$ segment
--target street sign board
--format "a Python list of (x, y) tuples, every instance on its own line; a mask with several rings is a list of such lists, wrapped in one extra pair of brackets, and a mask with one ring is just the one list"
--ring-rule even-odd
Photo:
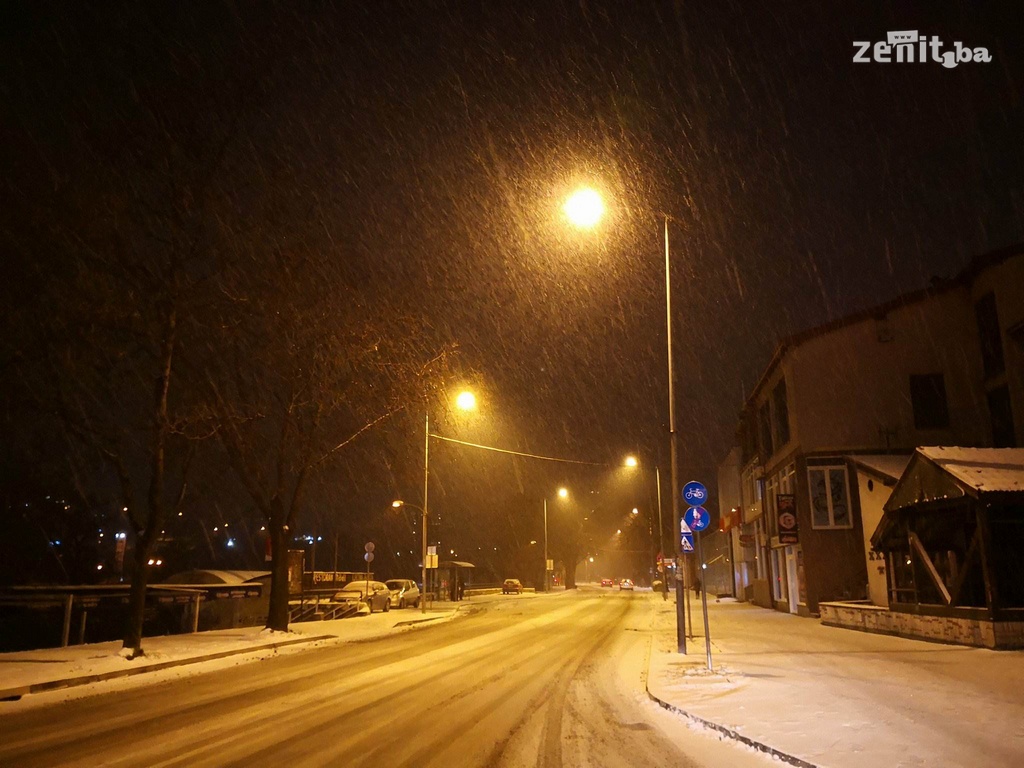
[(701, 531), (708, 527), (710, 520), (710, 514), (701, 506), (692, 506), (684, 514), (683, 522), (693, 531)]
[(693, 533), (681, 533), (681, 551), (685, 553), (693, 553), (694, 549)]
[(701, 505), (708, 500), (708, 495), (706, 487), (698, 481), (690, 481), (682, 488), (682, 496), (689, 506), (693, 507)]

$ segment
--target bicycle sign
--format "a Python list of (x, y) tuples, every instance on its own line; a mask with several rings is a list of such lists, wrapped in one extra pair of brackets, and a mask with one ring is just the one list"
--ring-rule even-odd
[(708, 498), (707, 490), (705, 486), (699, 482), (695, 481), (690, 481), (683, 487), (682, 492), (683, 499), (692, 507), (702, 505)]
[(700, 506), (690, 507), (684, 514), (683, 521), (692, 531), (701, 531), (708, 527), (710, 520), (710, 515), (707, 510)]

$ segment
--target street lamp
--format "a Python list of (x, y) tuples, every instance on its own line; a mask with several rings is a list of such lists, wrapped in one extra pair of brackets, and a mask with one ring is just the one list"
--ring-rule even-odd
[[(661, 489), (660, 478), (660, 469), (655, 466), (655, 475), (656, 485), (659, 529), (658, 545), (659, 543), (659, 555), (662, 559), (661, 563), (663, 588), (662, 587), (663, 600), (667, 600), (668, 573), (668, 569), (664, 564), (664, 531), (662, 511)], [(630, 455), (625, 459), (625, 466), (633, 468), (639, 467), (639, 462), (634, 456)]]
[[(546, 495), (543, 501), (544, 525), (544, 587), (543, 591), (548, 592), (549, 582), (548, 537), (547, 510), (547, 499)], [(560, 487), (557, 492), (558, 498), (565, 499), (568, 497), (568, 489), (564, 487)]]
[[(663, 213), (663, 234), (664, 238), (668, 386), (670, 447), (670, 476), (673, 520), (679, 520), (678, 448), (675, 424), (674, 375), (672, 348), (671, 296), (670, 265), (669, 216)], [(595, 226), (605, 211), (600, 194), (588, 187), (579, 189), (569, 197), (563, 207), (566, 216), (576, 226), (589, 229)], [(676, 588), (677, 637), (678, 652), (686, 654), (686, 642), (683, 586), (677, 579)], [(678, 537), (676, 543), (677, 558), (682, 558)]]
[[(430, 434), (429, 409), (425, 413), (424, 452), (424, 479), (422, 515), (422, 549), (421, 553), (422, 559), (422, 588), (425, 594), (427, 587), (427, 561), (428, 539), (427, 530), (429, 502), (429, 444)], [(476, 399), (474, 393), (464, 389), (456, 398), (455, 403), (458, 408), (468, 411), (476, 409)], [(426, 614), (426, 600), (421, 598), (421, 613)], [(393, 503), (394, 506), (400, 506), (400, 503)]]

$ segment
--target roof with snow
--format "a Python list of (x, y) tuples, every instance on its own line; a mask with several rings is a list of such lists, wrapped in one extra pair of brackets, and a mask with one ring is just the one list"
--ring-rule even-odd
[(971, 448), (949, 447), (920, 447), (918, 451), (961, 482), (980, 492), (1017, 492), (1024, 491), (1024, 448)]
[(925, 503), (947, 501), (966, 497), (977, 498), (994, 494), (1024, 494), (1024, 449), (1003, 448), (918, 447), (883, 508), (886, 513)]
[(196, 569), (175, 574), (162, 583), (167, 584), (210, 585), (238, 585), (259, 580), (270, 575), (270, 571), (230, 570)]

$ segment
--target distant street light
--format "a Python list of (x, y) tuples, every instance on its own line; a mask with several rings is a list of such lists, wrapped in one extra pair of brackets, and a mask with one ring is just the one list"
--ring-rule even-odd
[[(670, 217), (665, 213), (658, 216), (663, 220), (663, 229), (665, 260), (665, 275), (667, 351), (670, 451), (671, 472), (670, 477), (673, 520), (679, 521), (678, 451), (675, 424), (674, 375), (672, 348), (671, 292), (670, 269), (670, 249), (668, 224)], [(576, 226), (589, 229), (595, 226), (604, 212), (604, 205), (599, 194), (591, 188), (587, 187), (578, 190), (569, 197), (563, 207), (566, 217)], [(686, 641), (683, 585), (677, 580), (676, 586), (677, 640), (678, 653), (686, 654)], [(680, 545), (677, 537), (676, 546), (677, 557), (681, 557)]]

